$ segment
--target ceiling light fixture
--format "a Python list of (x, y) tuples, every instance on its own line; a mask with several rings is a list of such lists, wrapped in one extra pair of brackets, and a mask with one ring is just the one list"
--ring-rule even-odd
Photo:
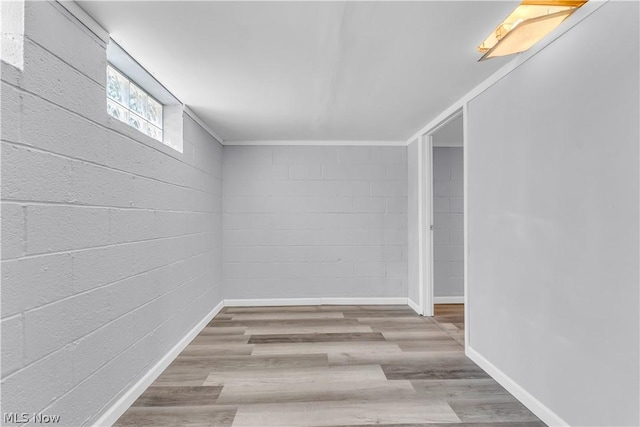
[(478, 51), (485, 54), (478, 61), (522, 52), (527, 50), (555, 28), (576, 10), (589, 0), (524, 0), (478, 47)]

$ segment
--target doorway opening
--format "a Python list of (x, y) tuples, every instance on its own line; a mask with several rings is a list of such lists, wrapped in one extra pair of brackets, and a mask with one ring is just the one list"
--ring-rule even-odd
[(466, 285), (466, 245), (465, 222), (466, 205), (465, 200), (465, 131), (463, 110), (460, 109), (422, 136), (424, 170), (423, 181), (423, 222), (425, 226), (421, 262), (424, 262), (423, 299), (424, 314), (433, 316), (435, 320), (462, 344), (466, 341), (465, 324), (467, 308), (465, 303)]

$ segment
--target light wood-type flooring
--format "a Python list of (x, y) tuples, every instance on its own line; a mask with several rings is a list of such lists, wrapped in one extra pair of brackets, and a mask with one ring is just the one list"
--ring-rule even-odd
[(240, 307), (223, 309), (125, 413), (117, 422), (116, 426), (181, 426), (260, 427), (383, 426), (408, 427), (453, 425), (462, 426), (532, 427), (545, 425), (534, 415), (469, 359), (464, 356), (461, 306), (439, 308), (433, 318), (421, 317), (405, 306), (292, 306), (288, 307)]
[(434, 315), (433, 320), (452, 336), (457, 342), (464, 346), (464, 304), (436, 304), (434, 307)]

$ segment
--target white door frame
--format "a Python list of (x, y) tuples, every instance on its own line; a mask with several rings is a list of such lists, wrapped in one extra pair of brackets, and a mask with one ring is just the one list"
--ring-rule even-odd
[(468, 336), (467, 263), (468, 246), (467, 241), (467, 166), (467, 129), (466, 102), (461, 107), (420, 136), (418, 143), (418, 227), (419, 233), (418, 264), (419, 294), (421, 312), (426, 316), (433, 316), (434, 308), (434, 260), (433, 237), (433, 135), (456, 118), (463, 117), (463, 136), (464, 206), (463, 210), (464, 222), (464, 286), (465, 318), (465, 343), (467, 343)]
[(433, 247), (432, 224), (432, 161), (432, 136), (429, 134), (423, 134), (418, 140), (418, 250), (418, 261), (419, 303), (421, 313), (425, 316), (433, 316), (433, 255), (432, 251)]

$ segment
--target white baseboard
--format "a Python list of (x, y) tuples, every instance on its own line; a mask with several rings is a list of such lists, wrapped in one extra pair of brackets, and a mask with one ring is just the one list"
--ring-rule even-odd
[(464, 296), (454, 296), (450, 297), (434, 297), (434, 304), (463, 304), (464, 302)]
[(400, 297), (364, 298), (325, 298), (322, 297), (318, 298), (297, 298), (263, 299), (224, 299), (225, 306), (230, 307), (257, 306), (281, 306), (304, 305), (407, 305), (409, 299)]
[(118, 419), (155, 380), (184, 349), (221, 310), (224, 306), (224, 301), (222, 301), (211, 311), (196, 325), (173, 347), (128, 390), (110, 407), (102, 414), (94, 424), (94, 426), (112, 426)]
[(245, 145), (253, 146), (257, 145), (262, 146), (266, 145), (285, 146), (405, 146), (408, 144), (403, 140), (226, 140), (223, 145), (228, 145), (232, 146)]
[(569, 424), (545, 405), (533, 396), (493, 364), (469, 346), (467, 346), (465, 352), (467, 356), (484, 370), (540, 419), (549, 426), (569, 426)]
[(407, 301), (407, 305), (417, 313), (417, 314), (422, 315), (423, 315), (423, 313), (419, 305), (410, 299), (408, 297)]

